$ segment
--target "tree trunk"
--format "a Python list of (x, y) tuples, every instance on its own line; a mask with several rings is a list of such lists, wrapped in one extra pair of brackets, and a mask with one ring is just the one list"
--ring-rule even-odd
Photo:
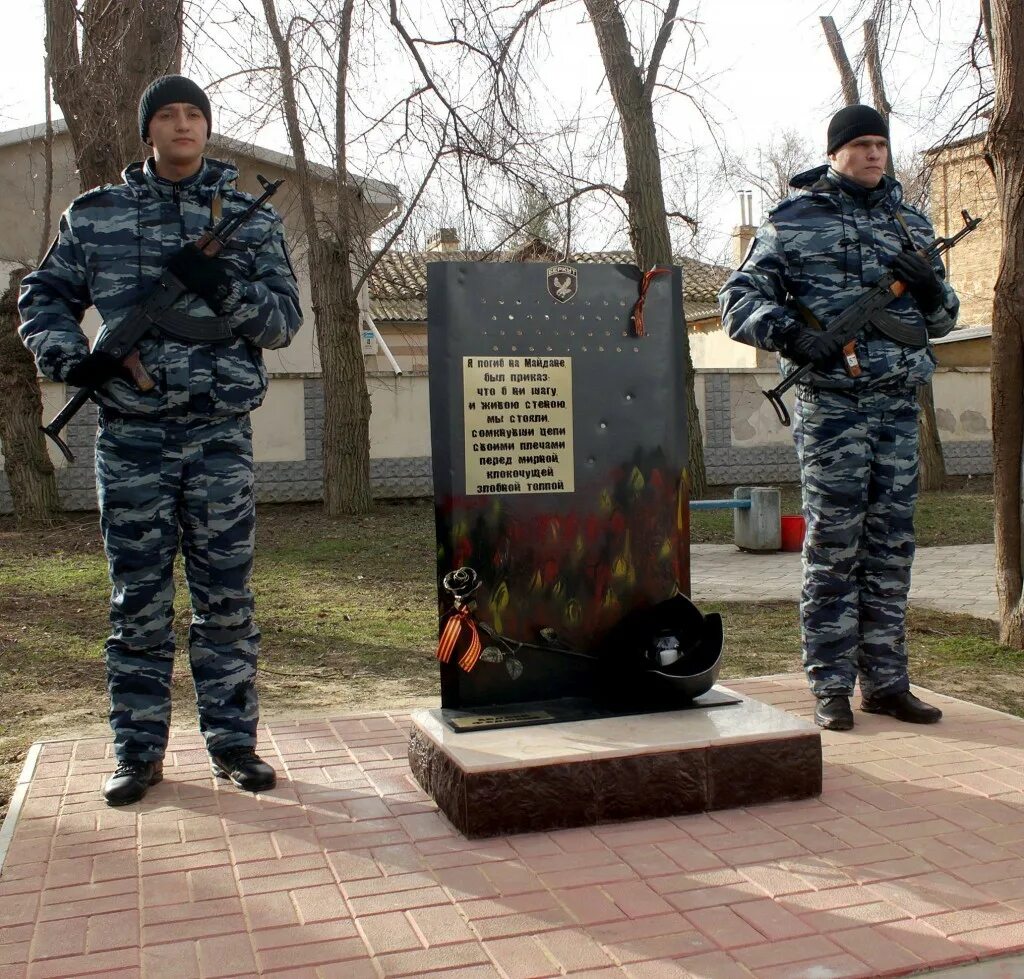
[(30, 269), (20, 268), (11, 273), (9, 286), (0, 298), (0, 443), (4, 448), (4, 470), (8, 480), (18, 526), (49, 526), (60, 521), (60, 505), (54, 469), (46, 449), (45, 438), (40, 428), (42, 401), (33, 357), (22, 343), (17, 331), (20, 321), (17, 302), (21, 279)]
[[(645, 271), (658, 264), (672, 265), (673, 259), (664, 196), (659, 149), (650, 94), (651, 78), (646, 86), (634, 61), (624, 20), (616, 0), (584, 0), (593, 25), (611, 91), (619, 115), (627, 173), (624, 190), (629, 216), (629, 232), (638, 267)], [(688, 466), (691, 494), (698, 497), (703, 496), (706, 489), (706, 474), (699, 414), (694, 391), (694, 374), (688, 335), (684, 328), (683, 335), (684, 362), (687, 382)]]
[(370, 402), (360, 341), (360, 310), (352, 285), (350, 263), (341, 246), (321, 241), (312, 256), (314, 307), (324, 389), (323, 463), (324, 510), (331, 517), (368, 512), (372, 506), (369, 466), (369, 432)]
[(991, 11), (994, 56), (995, 99), (987, 142), (1003, 219), (1000, 266), (995, 288), (992, 331), (992, 360), (993, 486), (995, 505), (996, 583), (1000, 609), (1000, 639), (1005, 644), (1024, 650), (1024, 570), (1022, 566), (1022, 439), (1024, 435), (1024, 243), (1024, 93), (1024, 11), (1017, 0), (992, 0)]
[(130, 2), (103, 0), (46, 0), (46, 51), (52, 78), (55, 101), (60, 105), (72, 139), (82, 190), (118, 180), (121, 169), (145, 151), (138, 132), (137, 104), (142, 92), (155, 77), (179, 70), (182, 50), (183, 0), (134, 0)]
[(44, 63), (45, 127), (43, 145), (44, 167), (43, 224), (36, 261), (37, 266), (42, 261), (51, 245), (52, 225), (53, 189), (54, 168), (53, 163), (53, 149), (54, 131), (52, 115), (52, 87), (48, 59)]
[(860, 102), (859, 90), (857, 82), (845, 50), (845, 47), (832, 16), (822, 16), (820, 19), (827, 42), (840, 75), (843, 99), (845, 105), (854, 105)]
[(934, 490), (941, 489), (945, 481), (946, 474), (943, 451), (936, 418), (932, 382), (919, 386), (917, 396), (920, 411), (918, 417), (919, 453), (919, 489), (924, 490)]

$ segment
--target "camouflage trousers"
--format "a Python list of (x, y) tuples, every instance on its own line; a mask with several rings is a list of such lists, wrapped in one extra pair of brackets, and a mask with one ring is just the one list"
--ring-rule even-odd
[(224, 419), (183, 422), (103, 419), (96, 441), (96, 470), (101, 526), (112, 585), (110, 609), (111, 634), (105, 646), (111, 719), (117, 759), (149, 761), (162, 759), (168, 739), (174, 647), (173, 631), (174, 563), (180, 545), (192, 609), (188, 641), (200, 726), (209, 750), (218, 753), (234, 746), (255, 746), (258, 708), (255, 680), (259, 633), (253, 621), (254, 602), (250, 584), (254, 546), (253, 464), (250, 419), (245, 415)]
[(803, 584), (801, 601), (802, 655), (811, 690), (816, 696), (851, 695), (859, 675), (862, 694), (903, 692), (909, 687), (905, 633), (905, 614), (915, 547), (913, 519), (918, 489), (917, 401), (910, 395), (862, 394), (858, 396), (819, 391), (797, 401), (794, 437), (800, 464), (804, 514), (808, 525), (803, 550)]

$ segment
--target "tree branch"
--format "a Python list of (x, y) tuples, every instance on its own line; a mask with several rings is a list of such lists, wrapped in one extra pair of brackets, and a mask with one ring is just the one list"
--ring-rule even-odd
[(353, 290), (357, 294), (382, 258), (389, 250), (404, 230), (413, 214), (435, 171), (441, 159), (445, 154), (443, 136), (440, 148), (435, 155), (429, 168), (411, 200), (405, 213), (396, 227), (374, 257), (367, 265), (359, 277)]
[(678, 211), (666, 211), (666, 217), (673, 217), (681, 220), (689, 226), (695, 234), (699, 229), (699, 222), (690, 216)]
[(288, 43), (282, 34), (273, 0), (261, 0), (265, 17), (279, 59), (283, 108), (293, 158), (299, 183), (299, 193), (307, 235), (311, 245), (318, 242), (319, 238), (312, 198), (309, 167), (298, 115), (291, 54)]
[(54, 132), (51, 103), (52, 99), (51, 80), (49, 68), (49, 60), (47, 56), (44, 60), (44, 77), (45, 119), (46, 127), (43, 146), (44, 162), (43, 226), (36, 265), (41, 263), (49, 248), (52, 229), (51, 211), (53, 200), (53, 182), (54, 178), (53, 155), (53, 146)]
[(661, 59), (669, 41), (673, 28), (680, 0), (671, 0), (665, 11), (663, 21), (653, 48), (651, 58), (645, 76), (643, 86), (643, 93), (647, 101), (651, 99), (656, 81)]

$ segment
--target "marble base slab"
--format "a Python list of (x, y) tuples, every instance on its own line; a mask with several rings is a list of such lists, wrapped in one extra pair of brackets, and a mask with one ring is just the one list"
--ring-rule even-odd
[(818, 729), (805, 721), (723, 687), (714, 688), (742, 701), (734, 706), (701, 710), (682, 710), (496, 730), (454, 733), (444, 724), (440, 709), (414, 712), (408, 756), (412, 773), (453, 824), (468, 837), (528, 832), (622, 820), (660, 817), (809, 797), (820, 794), (822, 777), (821, 744)]

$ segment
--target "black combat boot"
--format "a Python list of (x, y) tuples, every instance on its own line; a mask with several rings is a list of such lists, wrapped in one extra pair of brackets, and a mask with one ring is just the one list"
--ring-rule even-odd
[(834, 695), (818, 698), (814, 716), (815, 723), (820, 727), (827, 730), (844, 731), (852, 729), (854, 725), (854, 721), (849, 697), (842, 695)]
[(142, 799), (150, 786), (159, 783), (163, 777), (163, 761), (146, 762), (129, 760), (119, 762), (115, 770), (104, 786), (103, 794), (109, 806), (118, 806), (130, 804)]
[(211, 754), (211, 770), (216, 777), (229, 779), (241, 789), (252, 792), (262, 791), (273, 788), (276, 783), (276, 776), (272, 767), (261, 759), (251, 747), (236, 747), (227, 749), (222, 754)]
[(925, 703), (908, 691), (898, 693), (870, 695), (862, 698), (860, 710), (874, 714), (886, 714), (904, 722), (920, 724), (937, 723), (941, 718), (943, 713), (940, 709)]

